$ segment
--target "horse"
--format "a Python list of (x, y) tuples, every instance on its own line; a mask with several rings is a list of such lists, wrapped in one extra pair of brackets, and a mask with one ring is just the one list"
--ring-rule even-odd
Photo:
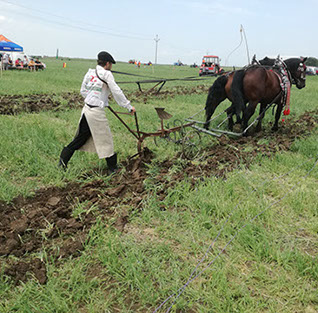
[[(206, 121), (203, 128), (207, 129), (209, 128), (210, 122), (209, 122), (216, 109), (220, 103), (227, 99), (229, 99), (232, 103), (232, 96), (231, 87), (235, 71), (231, 72), (223, 75), (217, 78), (213, 84), (209, 89), (205, 107), (206, 117)], [(236, 123), (241, 123), (240, 110), (236, 110), (236, 108), (232, 105), (224, 111), (227, 113), (228, 121), (229, 125), (228, 126), (230, 130), (233, 130), (234, 122), (232, 117), (234, 113), (236, 116)], [(255, 55), (252, 60), (258, 64), (266, 66), (273, 66), (276, 59), (271, 59), (267, 57), (261, 60), (256, 61)]]
[[(278, 130), (278, 121), (286, 101), (286, 96), (282, 91), (281, 80), (284, 79), (275, 68), (272, 70), (265, 67), (256, 66), (237, 71), (233, 76), (231, 88), (232, 104), (235, 109), (236, 115), (243, 111), (242, 129), (245, 130), (247, 128), (250, 117), (254, 114), (257, 104), (260, 103), (260, 114), (258, 119), (258, 123), (256, 127), (256, 131), (261, 131), (261, 125), (266, 109), (269, 104), (277, 104), (277, 107), (274, 126), (272, 128), (273, 132)], [(298, 89), (304, 88), (306, 84), (306, 67), (305, 62), (308, 58), (291, 58), (284, 61), (282, 65), (286, 67), (288, 73), (290, 84), (295, 84)], [(246, 107), (247, 102), (250, 104)]]

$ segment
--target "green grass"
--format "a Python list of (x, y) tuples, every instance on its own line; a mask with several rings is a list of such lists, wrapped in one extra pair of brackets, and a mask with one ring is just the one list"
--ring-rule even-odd
[[(318, 168), (312, 171), (307, 178), (303, 178), (311, 168), (318, 153), (318, 135), (317, 127), (309, 137), (296, 140), (290, 151), (277, 153), (270, 158), (258, 157), (248, 169), (241, 168), (229, 173), (226, 180), (211, 177), (196, 181), (195, 188), (191, 188), (190, 178), (180, 181), (174, 188), (167, 189), (167, 197), (161, 202), (150, 192), (153, 187), (153, 179), (158, 171), (158, 162), (176, 155), (175, 145), (155, 147), (150, 138), (144, 143), (156, 153), (156, 162), (148, 170), (150, 178), (144, 183), (149, 193), (140, 212), (133, 213), (124, 233), (120, 233), (99, 218), (90, 231), (84, 250), (80, 257), (57, 263), (47, 256), (45, 250), (37, 254), (44, 259), (48, 270), (48, 283), (40, 286), (34, 278), (17, 287), (0, 274), (0, 312), (77, 312), (151, 312), (165, 299), (180, 288), (185, 283), (228, 217), (232, 213), (219, 238), (197, 271), (203, 270), (243, 225), (248, 224), (210, 268), (190, 284), (174, 306), (171, 312), (318, 312), (318, 265), (317, 261), (318, 241), (318, 192)], [(17, 195), (32, 195), (33, 190), (49, 185), (63, 185), (70, 181), (78, 181), (81, 174), (94, 168), (106, 166), (94, 155), (76, 152), (70, 163), (70, 170), (64, 174), (57, 170), (56, 165), (61, 148), (70, 141), (75, 133), (81, 110), (71, 110), (12, 116), (0, 116), (0, 132), (2, 136), (0, 160), (0, 199), (9, 202)], [(48, 71), (36, 73), (9, 72), (0, 88), (0, 94), (6, 94), (74, 91), (78, 90), (83, 76), (93, 61), (77, 60), (67, 61), (67, 68), (62, 70), (61, 61), (48, 60)], [(146, 103), (135, 103), (142, 128), (150, 131), (155, 130), (160, 126), (153, 107), (162, 106), (177, 119), (190, 116), (202, 108), (205, 102), (206, 94), (173, 97), (165, 100), (155, 98)], [(300, 90), (293, 88), (291, 98), (292, 116), (298, 117), (305, 111), (311, 111), (317, 109), (317, 95), (318, 81), (316, 77), (308, 77), (306, 89)], [(114, 136), (115, 144), (121, 160), (136, 152), (136, 140), (107, 112)], [(178, 68), (174, 70), (169, 66), (158, 66), (155, 70), (155, 75), (189, 75), (191, 68)], [(119, 64), (116, 70), (139, 71), (132, 66)], [(214, 139), (204, 136), (203, 148), (214, 143)], [(74, 215), (80, 216), (84, 208), (79, 204), (74, 209)], [(168, 176), (181, 169), (177, 162)], [(273, 115), (267, 114), (264, 125), (273, 120)], [(153, 71), (148, 68), (140, 68), (143, 74)], [(251, 219), (264, 210), (266, 211), (251, 223)], [(16, 89), (17, 80), (21, 81), (21, 89)], [(278, 204), (271, 206), (277, 199), (283, 199)], [(157, 183), (157, 188), (168, 188)], [(7, 261), (2, 257), (0, 265)], [(287, 192), (297, 184), (291, 193)], [(32, 75), (33, 80), (26, 81)], [(162, 206), (168, 209), (162, 212)]]

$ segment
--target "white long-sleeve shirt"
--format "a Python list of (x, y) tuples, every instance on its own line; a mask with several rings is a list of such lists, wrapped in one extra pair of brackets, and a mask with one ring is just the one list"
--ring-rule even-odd
[[(103, 108), (108, 106), (108, 97), (111, 93), (118, 104), (119, 105), (131, 111), (132, 107), (129, 100), (125, 96), (120, 88), (116, 83), (113, 76), (112, 72), (104, 69), (102, 66), (97, 65), (96, 69), (89, 69), (84, 78), (82, 84), (81, 89), (81, 93), (84, 98), (86, 103), (92, 106), (97, 106)], [(96, 74), (96, 70), (98, 75), (106, 84), (99, 79)]]

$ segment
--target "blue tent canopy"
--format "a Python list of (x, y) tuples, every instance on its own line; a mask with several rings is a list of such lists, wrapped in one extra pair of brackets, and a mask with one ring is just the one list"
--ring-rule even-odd
[(21, 52), (23, 51), (23, 47), (18, 45), (13, 42), (9, 40), (5, 37), (1, 35), (0, 36), (0, 51), (15, 52)]

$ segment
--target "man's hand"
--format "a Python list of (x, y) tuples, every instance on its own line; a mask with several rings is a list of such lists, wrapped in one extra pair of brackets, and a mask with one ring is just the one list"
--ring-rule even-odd
[(135, 107), (132, 107), (132, 109), (130, 111), (131, 114), (133, 115), (136, 111)]

